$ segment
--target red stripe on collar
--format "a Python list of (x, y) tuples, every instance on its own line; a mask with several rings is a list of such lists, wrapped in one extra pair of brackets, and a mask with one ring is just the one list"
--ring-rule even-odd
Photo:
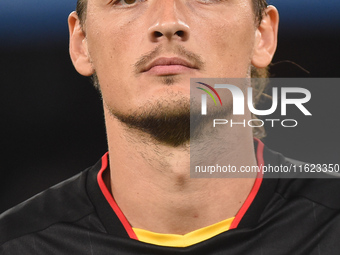
[(120, 221), (123, 225), (130, 238), (138, 240), (138, 239), (132, 228), (130, 224), (123, 213), (118, 206), (107, 187), (104, 182), (103, 180), (103, 176), (102, 176), (108, 165), (108, 153), (106, 153), (102, 158), (102, 165), (100, 170), (97, 176), (97, 181), (102, 192), (104, 196), (116, 214)]
[(254, 137), (255, 142), (257, 142), (256, 156), (257, 160), (257, 164), (260, 170), (257, 175), (255, 182), (252, 189), (244, 203), (236, 215), (230, 227), (230, 229), (236, 229), (238, 225), (243, 217), (255, 198), (259, 190), (262, 183), (263, 178), (262, 167), (264, 164), (263, 154), (264, 144), (259, 139), (255, 138)]

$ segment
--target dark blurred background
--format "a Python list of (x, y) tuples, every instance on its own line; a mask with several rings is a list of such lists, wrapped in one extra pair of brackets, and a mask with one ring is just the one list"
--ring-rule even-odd
[[(92, 87), (89, 79), (80, 76), (73, 68), (68, 53), (68, 37), (67, 16), (75, 7), (77, 0), (0, 0), (0, 113), (1, 119), (0, 212), (65, 179), (94, 164), (107, 150), (104, 123), (100, 97), (96, 90)], [(340, 0), (273, 0), (270, 2), (279, 8), (281, 17), (278, 49), (271, 70), (274, 77), (339, 77), (340, 41)], [(322, 86), (312, 90), (312, 99), (307, 108), (313, 113), (312, 125), (302, 122), (301, 127), (293, 129), (281, 128), (268, 128), (268, 136), (263, 141), (273, 149), (279, 151), (290, 157), (316, 163), (339, 163), (340, 122), (339, 117), (340, 104), (339, 100), (340, 88), (340, 86)]]

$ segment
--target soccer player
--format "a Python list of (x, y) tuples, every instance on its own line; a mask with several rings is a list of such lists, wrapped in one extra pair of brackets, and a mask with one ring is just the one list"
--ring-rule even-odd
[[(190, 133), (188, 129), (190, 121), (190, 78), (238, 78), (263, 77), (276, 49), (279, 14), (274, 6), (268, 6), (263, 0), (79, 0), (76, 11), (69, 15), (70, 45), (70, 55), (76, 70), (84, 76), (93, 76), (95, 85), (101, 92), (105, 116), (109, 151), (97, 164), (78, 175), (38, 195), (1, 215), (0, 220), (0, 254), (227, 254), (339, 254), (340, 246), (337, 238), (340, 233), (340, 202), (339, 181), (335, 179), (269, 179), (255, 173), (247, 178), (190, 178)], [(224, 135), (225, 147), (218, 157), (237, 167), (269, 164), (273, 166), (300, 164), (266, 148), (262, 142), (254, 137), (261, 137), (261, 131), (244, 128), (234, 128)], [(251, 113), (247, 111), (244, 118), (251, 119)]]

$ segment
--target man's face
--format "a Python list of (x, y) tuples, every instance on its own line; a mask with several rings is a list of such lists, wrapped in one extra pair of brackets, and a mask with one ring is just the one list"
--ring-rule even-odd
[[(99, 80), (100, 88), (108, 122), (115, 119), (145, 133), (163, 143), (174, 146), (185, 144), (190, 140), (190, 78), (237, 78), (250, 77), (250, 64), (262, 68), (269, 64), (276, 48), (276, 38), (278, 19), (277, 10), (273, 7), (268, 7), (260, 25), (257, 29), (251, 0), (97, 0), (88, 0), (86, 20), (83, 32), (79, 25), (79, 20), (74, 12), (69, 17), (70, 37), (70, 51), (72, 60), (78, 72), (84, 75), (96, 74)], [(226, 110), (232, 106), (232, 100), (226, 99)]]
[(123, 0), (119, 1), (101, 0), (89, 0), (85, 27), (88, 51), (95, 71), (98, 77), (105, 105), (111, 110), (124, 114), (129, 114), (147, 111), (153, 107), (160, 109), (163, 105), (169, 110), (182, 107), (185, 100), (189, 103), (190, 87), (190, 78), (203, 77), (248, 77), (255, 39), (256, 30), (251, 0)]

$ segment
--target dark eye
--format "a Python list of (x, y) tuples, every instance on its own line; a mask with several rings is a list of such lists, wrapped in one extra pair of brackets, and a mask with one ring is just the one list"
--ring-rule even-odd
[(132, 5), (140, 1), (144, 1), (142, 0), (115, 0), (117, 1), (113, 1), (113, 5), (118, 5), (123, 6)]
[(123, 0), (124, 3), (129, 4), (133, 4), (137, 1), (135, 0)]

